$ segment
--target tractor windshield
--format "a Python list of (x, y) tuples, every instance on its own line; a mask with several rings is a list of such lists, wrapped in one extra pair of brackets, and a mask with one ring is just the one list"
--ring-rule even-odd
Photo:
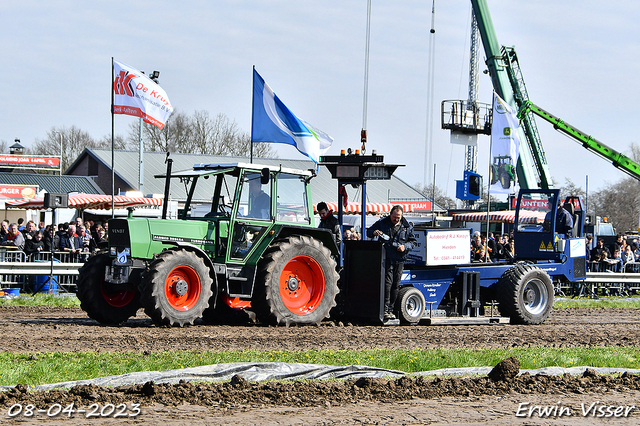
[(555, 198), (554, 193), (524, 193), (520, 201), (518, 221), (518, 232), (550, 232), (551, 215), (553, 210), (553, 205)]

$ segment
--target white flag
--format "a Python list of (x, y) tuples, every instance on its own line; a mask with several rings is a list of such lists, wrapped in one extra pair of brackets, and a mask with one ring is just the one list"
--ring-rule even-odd
[(114, 61), (114, 75), (113, 88), (114, 98), (113, 113), (129, 115), (140, 117), (146, 122), (162, 129), (167, 120), (173, 111), (173, 108), (164, 90), (141, 72), (125, 64)]
[(520, 144), (518, 133), (520, 125), (515, 110), (502, 99), (498, 95), (494, 93), (493, 119), (491, 135), (490, 174), (490, 193), (513, 194), (519, 189), (516, 180), (516, 166), (518, 159)]

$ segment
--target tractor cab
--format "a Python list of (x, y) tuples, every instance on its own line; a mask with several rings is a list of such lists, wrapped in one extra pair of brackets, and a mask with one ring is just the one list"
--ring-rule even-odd
[(184, 184), (188, 194), (180, 219), (191, 221), (207, 221), (211, 240), (216, 241), (215, 260), (229, 264), (255, 263), (262, 251), (256, 249), (270, 232), (277, 228), (278, 223), (289, 225), (310, 227), (314, 226), (308, 182), (313, 176), (311, 171), (284, 168), (280, 166), (270, 166), (251, 163), (227, 163), (223, 164), (196, 164), (192, 170), (172, 173), (171, 177), (180, 179)]
[[(521, 190), (518, 197), (515, 221), (514, 239), (515, 255), (518, 260), (547, 261), (556, 261), (568, 258), (586, 257), (586, 245), (584, 237), (584, 208), (580, 198), (572, 196), (561, 201), (557, 188), (549, 190)], [(571, 216), (573, 224), (570, 230), (560, 228), (561, 216)], [(560, 207), (566, 211), (559, 213)]]

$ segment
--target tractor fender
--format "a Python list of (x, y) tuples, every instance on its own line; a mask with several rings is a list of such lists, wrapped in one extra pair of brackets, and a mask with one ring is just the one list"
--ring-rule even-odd
[(166, 245), (176, 246), (178, 247), (194, 253), (201, 257), (210, 271), (210, 274), (213, 280), (213, 284), (212, 289), (213, 293), (213, 297), (215, 300), (217, 294), (218, 286), (218, 280), (215, 271), (216, 270), (214, 264), (212, 260), (202, 249), (197, 246), (187, 242), (165, 242)]

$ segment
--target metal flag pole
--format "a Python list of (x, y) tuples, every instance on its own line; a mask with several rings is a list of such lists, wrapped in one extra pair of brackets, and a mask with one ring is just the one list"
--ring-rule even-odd
[[(490, 222), (489, 218), (490, 214), (490, 193), (491, 181), (487, 185), (487, 207), (486, 230), (486, 235), (487, 247), (485, 247), (485, 257), (484, 261), (486, 261), (488, 254), (489, 230)], [(492, 158), (491, 160), (492, 150), (492, 136), (490, 139), (490, 147), (488, 159), (488, 171), (487, 176), (490, 176), (491, 172), (491, 166)], [(492, 107), (492, 111), (495, 111), (495, 104), (496, 94), (494, 90), (494, 93)]]
[(111, 66), (112, 76), (110, 84), (111, 96), (111, 132), (112, 130), (111, 139), (111, 155), (112, 177), (112, 189), (111, 194), (112, 198), (111, 203), (111, 210), (112, 218), (116, 217), (115, 216), (115, 207), (114, 203), (115, 187), (115, 155), (114, 128), (115, 128), (114, 121), (114, 88), (113, 86), (115, 77), (114, 72), (114, 58), (112, 57), (112, 62)]
[(250, 163), (254, 162), (253, 161), (253, 108), (254, 102), (255, 80), (255, 65), (253, 66), (252, 81), (252, 107), (251, 122), (251, 126), (250, 147)]

